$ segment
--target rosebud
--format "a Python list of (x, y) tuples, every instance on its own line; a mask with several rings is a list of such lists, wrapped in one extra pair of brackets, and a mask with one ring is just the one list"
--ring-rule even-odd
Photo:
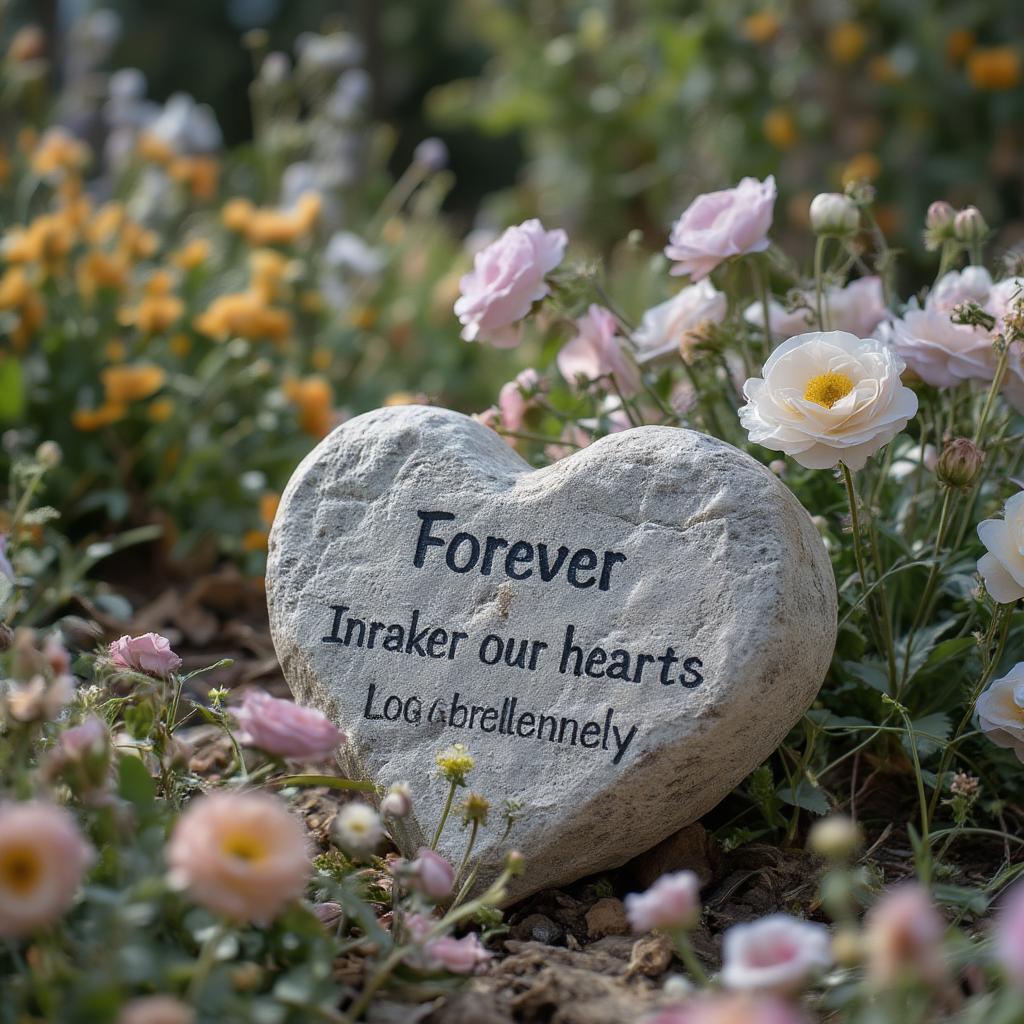
[(850, 859), (863, 844), (863, 834), (859, 826), (852, 820), (844, 816), (836, 815), (821, 819), (813, 825), (808, 836), (808, 846), (812, 851), (829, 860), (842, 861)]
[(957, 488), (967, 488), (972, 485), (981, 469), (985, 457), (983, 452), (969, 439), (960, 437), (951, 440), (946, 444), (939, 458), (936, 470), (937, 478), (945, 485)]
[(397, 818), (404, 818), (409, 814), (412, 808), (411, 788), (407, 782), (399, 782), (392, 785), (381, 802), (380, 811), (382, 815)]
[(434, 902), (439, 902), (450, 895), (455, 881), (455, 871), (450, 863), (428, 847), (421, 847), (417, 853), (416, 859), (408, 866), (407, 881), (411, 888), (421, 893)]
[(821, 193), (812, 200), (809, 211), (810, 224), (815, 234), (844, 236), (856, 232), (860, 222), (860, 215), (856, 204), (847, 196), (837, 193)]
[(975, 244), (984, 240), (988, 233), (989, 229), (980, 211), (974, 206), (969, 206), (955, 214), (953, 225), (953, 237), (959, 242), (966, 245)]
[(956, 212), (952, 205), (945, 201), (941, 200), (931, 203), (927, 210), (925, 222), (928, 230), (935, 232), (945, 232), (951, 234)]

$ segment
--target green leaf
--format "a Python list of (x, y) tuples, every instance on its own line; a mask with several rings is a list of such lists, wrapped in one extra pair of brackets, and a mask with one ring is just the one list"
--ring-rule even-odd
[[(939, 712), (915, 719), (911, 723), (918, 753), (920, 757), (925, 757), (944, 747), (952, 729), (951, 721), (946, 714)], [(909, 736), (905, 734), (901, 736), (902, 743), (909, 754)]]
[(334, 776), (315, 774), (296, 774), (273, 779), (268, 784), (284, 787), (291, 786), (319, 786), (342, 790), (354, 790), (368, 792), (374, 792), (376, 788), (373, 782), (368, 781), (347, 779)]
[(9, 421), (18, 419), (23, 414), (25, 406), (25, 395), (22, 369), (19, 361), (13, 358), (6, 358), (0, 361), (0, 421)]
[(125, 753), (120, 758), (118, 769), (118, 794), (141, 812), (150, 812), (156, 799), (155, 785), (143, 761), (139, 758)]
[(841, 663), (842, 669), (860, 682), (884, 694), (888, 689), (888, 677), (886, 669), (881, 662), (877, 662), (865, 660), (857, 662), (845, 661)]
[(827, 815), (831, 809), (826, 796), (820, 788), (813, 786), (808, 779), (801, 779), (795, 791), (789, 787), (781, 788), (778, 792), (779, 799), (786, 803), (809, 811), (818, 815)]

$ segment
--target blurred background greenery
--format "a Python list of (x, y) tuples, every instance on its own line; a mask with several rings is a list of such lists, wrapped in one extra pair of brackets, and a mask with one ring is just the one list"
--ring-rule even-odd
[[(992, 251), (1015, 258), (1024, 229), (1024, 6), (1016, 0), (714, 0), (175, 0), (10, 0), (2, 5), (0, 219), (5, 235), (0, 296), (0, 409), (7, 455), (52, 438), (66, 449), (62, 488), (51, 496), (68, 524), (159, 523), (176, 560), (198, 549), (231, 554), (258, 576), (276, 498), (299, 458), (337, 421), (380, 404), (425, 398), (468, 412), (482, 411), (523, 365), (550, 363), (558, 338), (530, 338), (519, 350), (501, 351), (460, 341), (452, 306), (475, 251), (504, 227), (532, 216), (569, 231), (573, 258), (611, 257), (613, 299), (632, 318), (665, 295), (666, 266), (660, 254), (671, 222), (696, 194), (774, 173), (780, 189), (772, 237), (798, 261), (808, 256), (807, 208), (813, 194), (865, 179), (877, 188), (877, 223), (900, 253), (900, 293), (908, 295), (935, 276), (920, 239), (924, 211), (934, 199), (978, 205), (997, 230)], [(87, 156), (45, 131), (55, 124), (87, 146)], [(296, 216), (296, 201), (310, 191), (317, 196), (310, 218)]]

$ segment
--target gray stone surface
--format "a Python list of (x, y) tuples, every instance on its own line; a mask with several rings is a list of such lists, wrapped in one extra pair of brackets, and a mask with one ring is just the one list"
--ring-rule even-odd
[[(837, 594), (827, 553), (809, 517), (786, 487), (758, 462), (715, 438), (676, 428), (646, 427), (613, 434), (550, 467), (534, 471), (492, 431), (463, 415), (433, 407), (397, 407), (370, 412), (339, 427), (302, 462), (285, 491), (270, 539), (267, 585), (273, 639), (295, 698), (328, 712), (349, 734), (344, 768), (381, 783), (410, 779), (417, 807), (405, 838), (412, 843), (433, 830), (446, 788), (434, 770), (434, 755), (453, 742), (465, 743), (478, 760), (469, 785), (492, 800), (493, 820), (478, 844), (486, 877), (498, 867), (501, 801), (520, 798), (527, 810), (509, 841), (528, 858), (518, 895), (620, 865), (711, 809), (779, 744), (816, 695), (834, 650)], [(481, 643), (489, 636), (526, 642), (526, 668), (481, 662)], [(434, 521), (427, 532), (445, 543), (423, 547), (421, 567), (414, 563), (425, 522), (420, 512), (450, 512), (453, 521)], [(428, 632), (420, 655), (407, 636), (414, 610), (422, 628), (441, 629), (431, 654)], [(449, 829), (441, 851), (459, 858), (466, 837), (457, 824)], [(464, 537), (454, 550), (448, 545), (459, 532), (476, 537), (481, 553), (470, 571), (455, 572), (469, 564), (475, 545)], [(562, 658), (568, 625), (583, 656)], [(490, 536), (508, 543), (493, 542), (490, 574), (481, 572)]]

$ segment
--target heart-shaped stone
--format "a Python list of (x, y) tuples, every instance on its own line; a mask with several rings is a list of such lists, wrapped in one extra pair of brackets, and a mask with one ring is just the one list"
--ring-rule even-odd
[[(822, 540), (804, 509), (779, 479), (749, 456), (713, 437), (669, 427), (644, 427), (613, 434), (546, 468), (534, 471), (496, 433), (460, 413), (409, 405), (368, 412), (337, 429), (301, 463), (284, 493), (271, 536), (267, 583), (271, 625), (277, 652), (297, 700), (325, 709), (350, 735), (343, 755), (348, 772), (380, 782), (411, 780), (416, 805), (407, 839), (416, 843), (436, 825), (447, 788), (433, 762), (442, 748), (461, 741), (477, 759), (469, 784), (492, 801), (492, 821), (477, 844), (486, 879), (500, 864), (501, 804), (507, 797), (522, 801), (525, 813), (508, 839), (528, 860), (518, 895), (619, 865), (712, 808), (780, 743), (817, 694), (835, 645), (837, 601), (834, 578)], [(450, 826), (440, 850), (458, 859), (466, 832)]]

